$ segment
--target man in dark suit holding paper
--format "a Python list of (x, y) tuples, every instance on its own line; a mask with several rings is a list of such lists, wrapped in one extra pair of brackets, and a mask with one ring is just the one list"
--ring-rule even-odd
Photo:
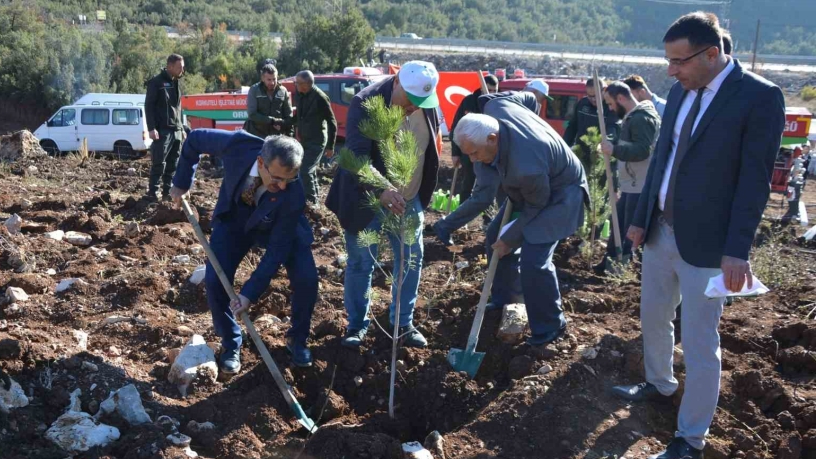
[(724, 298), (708, 298), (704, 293), (710, 278), (723, 274), (728, 290), (737, 292), (752, 279), (749, 255), (755, 233), (770, 193), (770, 180), (784, 125), (784, 99), (781, 90), (770, 82), (743, 69), (739, 62), (723, 53), (722, 33), (715, 15), (698, 12), (680, 17), (665, 34), (664, 41), (669, 74), (678, 80), (669, 94), (658, 141), (628, 236), (636, 246), (644, 242), (641, 312), (646, 382), (631, 386), (617, 386), (613, 391), (622, 398), (638, 401), (671, 396), (679, 385), (672, 372), (675, 306), (683, 299), (682, 325), (686, 375), (685, 390), (678, 416), (678, 430), (666, 451), (652, 457), (658, 459), (701, 458), (707, 432), (717, 406), (721, 368), (721, 355), (718, 329)]

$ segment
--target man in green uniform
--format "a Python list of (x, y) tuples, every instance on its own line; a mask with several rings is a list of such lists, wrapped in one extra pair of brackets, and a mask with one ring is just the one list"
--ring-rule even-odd
[(311, 204), (317, 204), (318, 186), (316, 174), (317, 168), (324, 153), (328, 158), (332, 158), (336, 138), (337, 124), (329, 98), (323, 91), (314, 85), (314, 76), (311, 71), (305, 70), (296, 74), (296, 88), (298, 93), (296, 114), (294, 118), (297, 131), (297, 136), (304, 150), (301, 172), (307, 202)]
[[(602, 94), (595, 94), (594, 79), (590, 77), (586, 82), (586, 97), (579, 100), (564, 133), (563, 138), (570, 147), (579, 144), (581, 149), (580, 158), (586, 170), (591, 169), (589, 148), (581, 139), (587, 132), (590, 126), (600, 130), (598, 117), (597, 104), (602, 104), (607, 135), (611, 135), (613, 139), (617, 139), (617, 134), (619, 130), (618, 118), (605, 102)], [(601, 89), (606, 89), (606, 83), (601, 80)]]
[(184, 58), (176, 53), (167, 57), (166, 66), (161, 72), (146, 83), (145, 111), (147, 127), (149, 136), (153, 141), (151, 148), (152, 165), (149, 180), (149, 186), (146, 198), (151, 201), (156, 201), (160, 180), (162, 184), (163, 200), (169, 201), (169, 191), (171, 187), (171, 181), (177, 165), (184, 129), (182, 121), (181, 102), (181, 92), (179, 86), (179, 79), (184, 73)]
[(248, 119), (244, 125), (244, 130), (251, 134), (264, 138), (270, 135), (278, 135), (283, 134), (292, 136), (292, 108), (289, 93), (286, 88), (278, 83), (278, 73), (276, 67), (271, 64), (265, 64), (261, 70), (261, 80), (251, 87), (247, 95), (247, 111)]

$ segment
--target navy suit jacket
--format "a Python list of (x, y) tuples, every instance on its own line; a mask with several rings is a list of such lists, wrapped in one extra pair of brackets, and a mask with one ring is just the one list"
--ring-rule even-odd
[(225, 172), (212, 220), (223, 224), (240, 225), (248, 237), (253, 238), (256, 244), (265, 248), (265, 253), (249, 280), (244, 285), (240, 293), (255, 303), (267, 287), (279, 268), (288, 258), (295, 245), (310, 246), (314, 240), (310, 226), (304, 214), (306, 202), (303, 187), (300, 180), (291, 183), (282, 191), (276, 193), (264, 192), (255, 209), (247, 218), (246, 213), (237, 212), (241, 195), (251, 169), (260, 154), (264, 141), (260, 138), (242, 131), (233, 132), (213, 129), (196, 129), (191, 132), (184, 143), (172, 185), (185, 190), (190, 189), (201, 153), (219, 156), (223, 163)]
[[(342, 228), (349, 231), (358, 232), (366, 228), (374, 218), (374, 211), (367, 206), (366, 193), (370, 188), (361, 184), (354, 174), (339, 167), (326, 198), (326, 207), (337, 215)], [(348, 113), (347, 120), (345, 146), (358, 156), (369, 156), (373, 165), (382, 175), (387, 177), (384, 163), (377, 142), (363, 136), (359, 129), (360, 122), (368, 118), (366, 111), (362, 105), (368, 98), (380, 95), (384, 98), (386, 106), (390, 106), (394, 77), (389, 77), (366, 88), (353, 97)], [(438, 120), (434, 109), (423, 109), (429, 130), (429, 144), (425, 153), (421, 182), (418, 197), (423, 209), (428, 206), (437, 183), (439, 160), (436, 142), (438, 129)]]
[[(744, 69), (735, 58), (735, 67), (726, 78), (693, 132), (686, 155), (678, 166), (674, 195), (674, 230), (678, 249), (682, 259), (693, 266), (719, 269), (723, 255), (748, 260), (750, 249), (770, 193), (770, 182), (784, 127), (785, 109), (783, 93), (776, 85)], [(654, 213), (658, 208), (659, 192), (672, 148), (673, 131), (681, 105), (687, 92), (676, 82), (669, 94), (658, 140), (632, 225), (645, 229), (647, 241)]]

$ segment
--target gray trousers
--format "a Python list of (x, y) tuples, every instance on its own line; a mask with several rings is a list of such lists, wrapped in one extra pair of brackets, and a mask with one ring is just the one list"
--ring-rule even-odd
[(675, 308), (682, 298), (683, 310), (681, 320), (683, 349), (686, 372), (685, 388), (678, 416), (678, 429), (675, 435), (683, 438), (694, 448), (703, 449), (704, 441), (716, 409), (719, 395), (721, 370), (721, 353), (718, 326), (723, 309), (724, 298), (710, 299), (703, 294), (709, 279), (720, 274), (721, 269), (696, 267), (684, 262), (678, 251), (673, 230), (660, 215), (654, 219), (648, 240), (644, 247), (642, 267), (641, 322), (642, 327), (646, 380), (657, 387), (662, 395), (670, 395), (677, 389), (678, 383), (673, 374), (674, 327), (671, 322), (675, 317)]
[(324, 153), (325, 147), (325, 143), (315, 142), (302, 142), (304, 153), (301, 166), (300, 175), (302, 180), (307, 203), (317, 203), (318, 199), (319, 185), (317, 179), (317, 168)]

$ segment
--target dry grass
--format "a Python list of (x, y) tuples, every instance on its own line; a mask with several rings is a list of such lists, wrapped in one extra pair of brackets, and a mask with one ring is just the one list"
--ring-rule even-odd
[(606, 279), (616, 286), (631, 284), (637, 284), (640, 282), (638, 264), (634, 255), (630, 261), (620, 263), (613, 259), (609, 259), (609, 268), (606, 273)]
[(802, 276), (808, 270), (807, 259), (797, 252), (795, 248), (783, 241), (784, 234), (776, 231), (761, 245), (753, 250), (751, 257), (751, 264), (754, 275), (770, 288), (777, 290), (788, 290), (800, 287), (803, 281)]
[(92, 157), (92, 153), (88, 149), (87, 138), (84, 138), (78, 150), (70, 156), (72, 159), (76, 167), (84, 167), (88, 161), (89, 162)]
[(800, 92), (799, 96), (805, 101), (813, 101), (816, 97), (816, 87), (812, 86), (805, 86)]
[[(808, 99), (802, 97), (802, 93), (798, 94), (786, 93), (785, 96), (786, 107), (803, 107), (807, 108), (810, 112), (816, 112), (816, 98)], [(816, 91), (816, 88), (813, 89)]]

